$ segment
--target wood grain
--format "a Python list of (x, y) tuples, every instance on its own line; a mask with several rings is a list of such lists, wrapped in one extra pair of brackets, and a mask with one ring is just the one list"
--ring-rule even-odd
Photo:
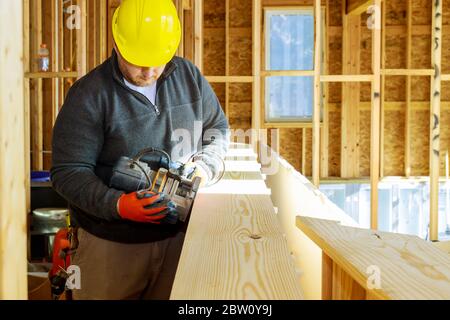
[[(414, 236), (375, 231), (351, 227), (341, 226), (337, 222), (304, 217), (297, 217), (297, 226), (304, 232), (338, 265), (366, 290), (372, 298), (393, 299), (450, 299), (450, 256), (430, 243)], [(378, 268), (380, 273), (380, 288), (370, 290), (368, 283), (369, 270), (367, 269), (372, 266)]]
[(0, 40), (0, 186), (0, 300), (7, 299), (27, 299), (26, 258), (27, 254), (26, 245), (27, 240), (26, 223), (25, 158), (24, 96), (23, 65), (22, 57), (23, 53), (23, 1), (0, 1), (0, 29), (2, 33)]
[[(217, 192), (213, 193), (207, 188), (200, 191), (195, 201), (170, 299), (236, 299), (240, 300), (255, 299), (302, 299), (303, 295), (296, 276), (293, 262), (287, 247), (287, 243), (275, 214), (272, 203), (268, 194), (256, 194), (257, 186), (265, 186), (262, 176), (253, 177), (257, 172), (241, 172), (226, 172), (232, 177), (252, 175), (253, 180), (223, 180), (216, 185)], [(225, 189), (230, 182), (239, 183), (247, 192), (232, 194), (230, 192), (220, 193), (220, 187)], [(253, 161), (247, 161), (253, 167), (258, 164)]]

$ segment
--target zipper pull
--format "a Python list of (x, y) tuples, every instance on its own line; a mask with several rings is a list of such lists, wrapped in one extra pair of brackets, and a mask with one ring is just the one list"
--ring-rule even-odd
[(154, 108), (157, 115), (160, 115), (160, 112), (158, 107), (155, 103)]

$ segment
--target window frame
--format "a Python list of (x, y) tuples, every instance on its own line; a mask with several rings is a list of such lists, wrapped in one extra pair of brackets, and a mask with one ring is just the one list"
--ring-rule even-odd
[[(296, 119), (295, 118), (283, 120), (268, 121), (266, 115), (269, 90), (266, 90), (267, 82), (267, 78), (275, 76), (285, 76), (292, 77), (292, 75), (286, 74), (292, 71), (290, 70), (281, 70), (277, 71), (273, 70), (267, 70), (267, 65), (269, 61), (269, 55), (266, 54), (269, 34), (268, 13), (272, 11), (284, 12), (289, 13), (293, 11), (304, 12), (308, 12), (312, 13), (315, 23), (314, 7), (309, 5), (310, 6), (263, 6), (262, 23), (260, 27), (262, 31), (261, 36), (261, 121), (261, 127), (266, 129), (271, 128), (312, 128), (312, 118)], [(322, 43), (321, 48), (321, 68), (323, 74), (326, 70), (326, 54), (327, 32), (326, 27), (327, 23), (326, 18), (326, 6), (321, 5), (322, 23), (322, 32), (321, 39)], [(322, 91), (323, 92), (321, 102), (321, 114), (320, 125), (323, 126), (323, 116), (326, 100), (326, 88), (324, 83), (321, 83)], [(312, 70), (294, 70), (299, 72), (303, 75), (300, 75), (314, 78), (314, 66)], [(314, 43), (316, 38), (314, 35)]]

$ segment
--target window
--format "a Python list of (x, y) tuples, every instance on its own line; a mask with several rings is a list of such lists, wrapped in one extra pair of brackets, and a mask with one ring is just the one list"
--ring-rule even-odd
[[(265, 65), (267, 71), (286, 71), (291, 70), (314, 71), (314, 13), (313, 8), (303, 9), (275, 9), (265, 8)], [(265, 78), (265, 114), (266, 122), (310, 122), (312, 118), (314, 76), (269, 76)]]

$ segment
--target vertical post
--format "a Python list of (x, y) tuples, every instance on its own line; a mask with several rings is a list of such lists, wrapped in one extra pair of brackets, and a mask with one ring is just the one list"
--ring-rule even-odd
[(301, 172), (305, 177), (306, 175), (306, 128), (302, 128), (302, 144), (301, 163)]
[(77, 0), (81, 10), (81, 27), (77, 31), (76, 47), (77, 57), (77, 66), (78, 78), (80, 78), (87, 73), (87, 0)]
[[(228, 76), (230, 75), (230, 19), (230, 0), (225, 0), (225, 75)], [(229, 87), (229, 83), (228, 80), (225, 84), (225, 113), (228, 120), (229, 118), (229, 108), (230, 98)]]
[(253, 40), (252, 49), (253, 53), (252, 64), (253, 73), (252, 112), (252, 142), (254, 150), (258, 155), (257, 143), (259, 135), (259, 131), (261, 127), (261, 9), (261, 0), (253, 0), (253, 11), (252, 18)]
[[(406, 79), (406, 99), (405, 122), (405, 159), (404, 163), (405, 169), (405, 176), (409, 178), (411, 173), (411, 145), (410, 147), (411, 139), (411, 128), (410, 124), (411, 118), (411, 76), (408, 75)], [(410, 69), (412, 65), (412, 54), (411, 56), (412, 48), (412, 0), (407, 0), (407, 28), (406, 49), (407, 53), (406, 60), (406, 65), (407, 69)]]
[(321, 39), (322, 33), (321, 26), (322, 22), (321, 15), (321, 0), (315, 0), (314, 6), (315, 14), (315, 43), (314, 66), (314, 98), (313, 121), (313, 144), (312, 149), (313, 153), (312, 166), (312, 181), (315, 186), (319, 188), (320, 178), (320, 120), (321, 98), (321, 86), (320, 82), (321, 68)]
[(100, 63), (107, 59), (109, 52), (107, 52), (107, 46), (108, 38), (107, 40), (108, 30), (112, 27), (107, 24), (108, 19), (107, 18), (107, 13), (108, 9), (107, 4), (107, 0), (100, 0), (100, 31), (99, 35), (100, 51), (100, 56), (101, 58)]
[[(24, 156), (25, 174), (26, 209), (26, 213), (31, 211), (31, 177), (30, 173), (31, 169), (30, 156), (30, 89), (30, 80), (24, 78), (24, 134), (25, 152)], [(23, 0), (23, 63), (24, 73), (29, 72), (30, 70), (30, 0)], [(29, 252), (28, 256), (30, 256)]]
[(195, 15), (195, 25), (194, 29), (195, 37), (194, 62), (201, 72), (203, 71), (203, 0), (195, 0), (194, 17)]
[(371, 118), (371, 158), (370, 165), (371, 187), (371, 223), (370, 225), (372, 229), (378, 229), (378, 193), (379, 173), (380, 169), (379, 165), (380, 161), (380, 113), (381, 101), (380, 97), (381, 85), (381, 0), (374, 0), (373, 5), (371, 8), (372, 16), (372, 66), (374, 77), (372, 83), (372, 95)]
[[(385, 113), (385, 87), (386, 79), (385, 75), (381, 75), (381, 90), (380, 94), (381, 98), (380, 106), (381, 104), (380, 125), (380, 177), (384, 177), (384, 143)], [(386, 19), (386, 1), (382, 1), (381, 6), (381, 68), (384, 70), (386, 67), (386, 31), (385, 27)]]
[[(341, 132), (341, 177), (346, 178), (352, 178), (359, 177), (359, 125), (360, 83), (342, 83)], [(343, 1), (342, 13), (343, 19), (342, 64), (343, 74), (360, 74), (360, 54), (361, 32), (361, 19), (360, 15), (346, 15), (346, 1)]]
[[(328, 177), (329, 145), (329, 110), (328, 106), (329, 92), (329, 85), (326, 83), (324, 83), (324, 96), (323, 119), (323, 129), (321, 135), (321, 152), (320, 175), (322, 177)], [(323, 73), (328, 75), (329, 55), (329, 37), (328, 33), (329, 27), (329, 19), (330, 15), (329, 10), (329, 0), (326, 0), (325, 18), (326, 22), (326, 27), (324, 31), (325, 35), (325, 47), (323, 51), (325, 52), (325, 60), (323, 64), (324, 68)]]
[[(34, 79), (30, 81), (30, 93), (31, 131), (34, 134), (31, 136), (32, 160), (32, 170), (43, 170), (43, 98), (42, 94), (43, 88), (43, 83), (42, 79)], [(32, 72), (38, 71), (37, 65), (38, 51), (42, 41), (42, 0), (34, 0), (31, 7), (30, 14), (31, 37), (30, 42), (31, 49), (30, 68)]]
[(435, 70), (435, 73), (431, 80), (431, 100), (430, 123), (430, 183), (430, 241), (438, 241), (438, 206), (439, 184), (440, 157), (440, 115), (441, 93), (441, 82), (442, 30), (442, 0), (434, 0), (432, 6), (432, 64)]
[(0, 29), (2, 33), (0, 40), (0, 171), (0, 299), (27, 299), (27, 267), (26, 250), (27, 246), (26, 219), (25, 162), (24, 157), (25, 153), (24, 100), (23, 63), (22, 59), (23, 51), (23, 1), (0, 1)]

